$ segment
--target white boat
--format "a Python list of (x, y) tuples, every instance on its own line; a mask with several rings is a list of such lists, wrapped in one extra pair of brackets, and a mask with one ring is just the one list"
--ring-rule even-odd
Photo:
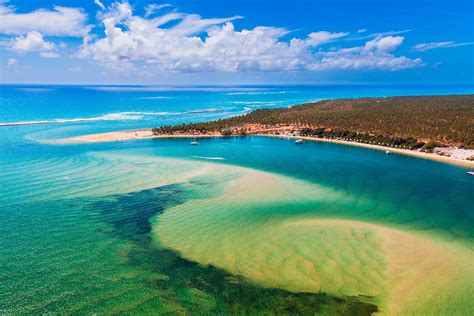
[(387, 150), (385, 152), (386, 155), (391, 155), (391, 152)]
[(295, 142), (295, 144), (299, 145), (297, 144), (303, 144), (304, 140), (303, 142), (303, 139), (296, 139)]
[(472, 168), (470, 168), (469, 171), (465, 172), (469, 175), (474, 176), (474, 170), (473, 172)]
[(195, 141), (192, 141), (191, 143), (190, 141), (190, 145), (199, 145), (199, 142)]

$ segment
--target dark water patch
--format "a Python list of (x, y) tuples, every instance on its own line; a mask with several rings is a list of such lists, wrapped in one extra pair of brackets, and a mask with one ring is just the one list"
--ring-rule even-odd
[(100, 214), (100, 218), (110, 229), (106, 233), (133, 243), (122, 255), (129, 266), (144, 272), (143, 286), (154, 295), (142, 304), (129, 312), (153, 312), (153, 306), (160, 306), (160, 310), (181, 314), (293, 314), (368, 315), (378, 311), (377, 305), (367, 302), (371, 299), (351, 297), (336, 297), (324, 294), (304, 293), (294, 293), (279, 289), (263, 288), (239, 276), (235, 276), (212, 266), (205, 266), (183, 259), (174, 251), (161, 248), (154, 243), (151, 233), (151, 218), (161, 213), (167, 208), (183, 203), (190, 195), (190, 188), (185, 185), (171, 185), (149, 190), (112, 196), (90, 203), (91, 211)]
[(110, 196), (91, 203), (90, 208), (95, 212), (99, 212), (102, 221), (111, 225), (112, 229), (111, 233), (116, 237), (131, 239), (151, 232), (151, 224), (150, 219), (157, 214), (161, 213), (168, 207), (182, 203), (183, 199), (181, 197), (183, 190), (180, 185), (169, 185), (148, 190), (125, 194)]
[(143, 268), (159, 271), (164, 277), (148, 281), (148, 286), (162, 290), (168, 293), (159, 299), (176, 301), (186, 313), (197, 313), (195, 312), (217, 314), (298, 314), (305, 315), (318, 314), (341, 315), (369, 315), (378, 311), (377, 306), (351, 297), (340, 298), (324, 294), (304, 293), (294, 293), (279, 289), (263, 288), (249, 282), (240, 276), (234, 276), (212, 266), (203, 266), (180, 258), (175, 252), (169, 250), (135, 249), (129, 254), (130, 262)]

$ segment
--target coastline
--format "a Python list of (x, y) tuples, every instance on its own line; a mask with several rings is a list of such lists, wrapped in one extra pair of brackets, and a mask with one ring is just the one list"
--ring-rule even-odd
[[(151, 129), (141, 129), (139, 130), (131, 130), (112, 132), (94, 134), (90, 134), (68, 138), (55, 140), (54, 143), (59, 144), (89, 143), (133, 140), (159, 138), (202, 138), (223, 137), (220, 133), (204, 134), (184, 134), (154, 135)], [(310, 141), (316, 141), (340, 144), (350, 146), (355, 146), (394, 153), (451, 164), (463, 167), (467, 167), (474, 168), (474, 161), (464, 160), (432, 153), (428, 153), (407, 149), (395, 148), (386, 146), (369, 144), (343, 140), (301, 136), (262, 134), (250, 134), (247, 136), (260, 136), (297, 139), (302, 139)]]
[[(474, 161), (472, 161), (454, 158), (448, 156), (444, 156), (432, 153), (421, 152), (413, 150), (407, 149), (395, 148), (386, 146), (369, 144), (343, 140), (320, 138), (304, 136), (284, 136), (293, 139), (302, 139), (310, 141), (316, 141), (332, 143), (349, 146), (354, 146), (372, 149), (382, 151), (389, 151), (393, 154), (394, 153), (401, 154), (424, 159), (434, 160), (440, 162), (448, 163), (464, 167), (470, 167), (474, 168)], [(278, 135), (256, 135), (261, 136), (280, 137)]]
[(139, 130), (128, 130), (112, 132), (101, 133), (93, 134), (89, 134), (67, 138), (54, 140), (54, 143), (59, 144), (89, 143), (110, 142), (118, 141), (137, 140), (141, 139), (162, 138), (203, 138), (218, 137), (222, 135), (215, 133), (217, 134), (194, 135), (190, 134), (170, 135), (154, 135), (150, 129), (141, 129)]

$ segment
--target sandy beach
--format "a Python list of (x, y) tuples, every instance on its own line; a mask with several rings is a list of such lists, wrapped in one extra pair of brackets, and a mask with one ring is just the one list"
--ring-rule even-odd
[(103, 133), (91, 134), (56, 140), (55, 143), (62, 144), (85, 143), (108, 142), (134, 140), (152, 138), (193, 138), (191, 137), (199, 138), (203, 138), (216, 137), (221, 136), (220, 134), (212, 135), (214, 134), (204, 135), (181, 134), (179, 135), (154, 135), (150, 129), (143, 129), (139, 130), (132, 130), (111, 132)]
[[(150, 129), (142, 129), (140, 130), (132, 130), (93, 134), (79, 136), (63, 139), (56, 140), (55, 143), (61, 144), (84, 143), (107, 142), (133, 140), (152, 138), (198, 138), (221, 137), (223, 136), (219, 133), (207, 134), (200, 134), (196, 135), (190, 134), (162, 135), (154, 135)], [(441, 162), (448, 163), (464, 167), (474, 168), (474, 161), (465, 160), (436, 154), (417, 151), (413, 150), (389, 147), (343, 140), (311, 137), (295, 136), (286, 136), (266, 134), (251, 135), (253, 136), (280, 137), (283, 137), (295, 139), (299, 138), (310, 141), (316, 141), (334, 143), (345, 145), (355, 146), (373, 149), (383, 151), (389, 151), (392, 153), (407, 155), (425, 159), (429, 159)]]

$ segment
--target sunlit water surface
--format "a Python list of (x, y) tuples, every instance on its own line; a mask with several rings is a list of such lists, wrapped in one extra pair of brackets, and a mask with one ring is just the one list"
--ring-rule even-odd
[(72, 313), (275, 313), (368, 314), (377, 310), (387, 313), (473, 314), (474, 277), (473, 262), (474, 210), (472, 204), (474, 180), (460, 167), (366, 149), (311, 141), (296, 147), (291, 140), (265, 137), (243, 137), (200, 140), (200, 146), (190, 146), (186, 139), (166, 139), (93, 144), (51, 145), (48, 140), (87, 133), (217, 118), (243, 113), (254, 107), (283, 106), (322, 98), (398, 94), (428, 94), (441, 90), (447, 93), (468, 93), (473, 87), (358, 87), (335, 88), (331, 87), (244, 87), (182, 90), (178, 89), (95, 87), (2, 87), (0, 123), (47, 122), (43, 125), (2, 126), (0, 140), (0, 313), (21, 314), (57, 312)]

